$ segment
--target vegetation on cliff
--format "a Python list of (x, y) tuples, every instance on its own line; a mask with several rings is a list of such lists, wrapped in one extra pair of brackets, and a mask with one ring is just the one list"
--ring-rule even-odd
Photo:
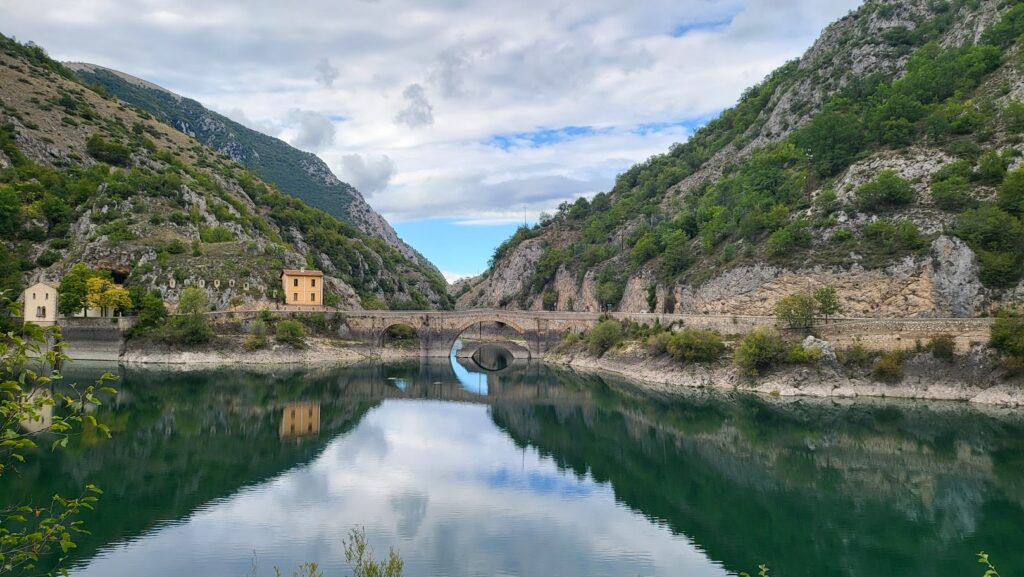
[(280, 268), (304, 266), (320, 268), (328, 275), (324, 303), (356, 306), (361, 298), (382, 302), (392, 308), (450, 308), (445, 281), (436, 270), (408, 258), (382, 240), (278, 190), (229, 159), (114, 98), (79, 85), (71, 71), (49, 59), (41, 49), (0, 36), (0, 77), (7, 90), (0, 101), (0, 280), (6, 288), (19, 288), (24, 276), (58, 278), (79, 261), (111, 270), (130, 288), (163, 290), (173, 300), (186, 283), (222, 282), (219, 293), (232, 295), (216, 306), (275, 298)]
[[(888, 60), (905, 63), (895, 74), (869, 62), (857, 74), (831, 69), (828, 58), (789, 62), (742, 96), (738, 104), (696, 132), (685, 144), (678, 144), (619, 175), (611, 191), (565, 204), (534, 227), (524, 227), (496, 250), (491, 266), (500, 266), (521, 242), (540, 237), (546, 249), (517, 303), (526, 303), (546, 289), (562, 267), (579, 281), (592, 273), (613, 307), (618, 305), (627, 280), (646, 271), (659, 286), (697, 285), (722, 272), (745, 264), (766, 263), (792, 269), (807, 265), (885, 267), (903, 258), (927, 256), (933, 239), (942, 233), (963, 239), (977, 255), (980, 282), (991, 289), (1015, 288), (1024, 273), (1024, 169), (1014, 169), (1022, 152), (1016, 147), (1024, 133), (1024, 106), (1012, 83), (1022, 73), (1020, 33), (1024, 32), (1024, 4), (1002, 1), (1000, 17), (974, 42), (969, 38), (953, 43), (950, 35), (957, 22), (978, 18), (986, 8), (972, 1), (895, 4), (869, 1), (831, 34), (826, 51), (852, 53), (871, 45), (889, 46)], [(924, 182), (911, 181), (892, 169), (879, 170), (861, 186), (850, 186), (846, 170), (869, 159), (895, 157), (918, 148), (951, 158)], [(786, 92), (803, 81), (823, 86), (827, 93), (822, 103), (797, 102), (799, 125), (781, 126), (774, 138), (767, 125)], [(930, 197), (917, 192), (928, 187)]]

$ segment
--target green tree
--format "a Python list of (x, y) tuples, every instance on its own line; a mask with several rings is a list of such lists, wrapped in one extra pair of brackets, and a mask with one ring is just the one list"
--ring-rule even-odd
[(189, 315), (206, 313), (208, 305), (208, 298), (206, 292), (196, 287), (186, 287), (180, 293), (177, 311), (180, 314)]
[(206, 292), (196, 287), (185, 287), (179, 296), (177, 314), (170, 323), (165, 337), (171, 342), (189, 345), (202, 344), (210, 341), (213, 335), (212, 331), (204, 314), (208, 308)]
[(661, 275), (665, 278), (671, 278), (684, 271), (693, 263), (693, 256), (690, 247), (690, 237), (683, 231), (678, 229), (674, 229), (664, 235), (663, 240), (664, 247), (665, 247), (661, 263)]
[(775, 307), (775, 314), (778, 319), (786, 324), (791, 328), (809, 328), (813, 326), (816, 313), (818, 309), (818, 302), (813, 294), (798, 293), (790, 295), (779, 300)]
[(70, 315), (87, 310), (88, 281), (95, 278), (110, 281), (112, 278), (108, 270), (93, 270), (83, 263), (77, 263), (72, 268), (61, 280), (58, 289), (58, 312), (63, 315)]
[(842, 311), (842, 307), (838, 297), (837, 291), (833, 285), (826, 285), (815, 290), (813, 296), (817, 304), (817, 313), (826, 319)]
[(151, 330), (162, 326), (168, 316), (168, 312), (162, 297), (159, 292), (153, 291), (148, 291), (142, 296), (138, 305), (138, 326), (145, 330)]
[(596, 356), (601, 356), (608, 350), (618, 344), (623, 339), (623, 329), (621, 323), (615, 320), (609, 319), (605, 319), (600, 322), (591, 332), (588, 337), (588, 342), (590, 353)]

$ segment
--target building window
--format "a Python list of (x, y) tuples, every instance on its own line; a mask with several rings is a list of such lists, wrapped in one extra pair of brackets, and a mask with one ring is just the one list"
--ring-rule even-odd
[(32, 299), (35, 300), (37, 299), (37, 297), (36, 293), (32, 293)]
[(42, 318), (45, 316), (44, 313), (44, 307), (38, 307), (37, 305), (36, 312), (36, 317), (38, 318)]
[(310, 297), (311, 302), (315, 302), (316, 298), (316, 294), (311, 292)]
[(298, 293), (294, 293), (293, 296), (293, 301), (297, 302), (299, 299)]
[(316, 279), (314, 278), (315, 279), (311, 279), (311, 287), (315, 287), (316, 285)]
[(48, 300), (49, 294), (47, 291), (45, 294), (44, 292), (44, 299), (47, 300)]
[(298, 278), (294, 278), (296, 279), (293, 279), (293, 285), (294, 287), (298, 287), (299, 286), (299, 282)]

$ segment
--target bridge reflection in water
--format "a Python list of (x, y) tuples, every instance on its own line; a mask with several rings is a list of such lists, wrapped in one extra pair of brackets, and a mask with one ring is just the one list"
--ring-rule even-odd
[[(416, 407), (430, 407), (428, 415), (461, 418), (476, 414), (526, 453), (556, 464), (561, 490), (572, 491), (576, 483), (609, 488), (617, 503), (696, 548), (707, 574), (735, 573), (770, 559), (773, 573), (790, 576), (961, 575), (974, 573), (973, 554), (982, 548), (997, 553), (1002, 573), (1024, 575), (1024, 415), (980, 410), (971, 406), (870, 400), (818, 401), (692, 392), (672, 397), (647, 394), (622, 381), (574, 373), (535, 363), (514, 363), (499, 372), (483, 372), (465, 359), (460, 363), (415, 362), (336, 369), (290, 369), (270, 372), (214, 371), (183, 374), (125, 371), (116, 397), (106, 399), (94, 416), (117, 427), (108, 441), (88, 432), (72, 439), (69, 452), (38, 451), (18, 474), (0, 477), (0, 494), (19, 502), (45, 502), (54, 494), (76, 494), (84, 477), (106, 491), (73, 555), (73, 574), (100, 575), (123, 551), (175, 535), (159, 527), (191, 524), (212, 508), (222, 515), (254, 492), (305, 488), (302, 523), (316, 521), (322, 484), (315, 475), (328, 447), (349, 447), (341, 472), (355, 472), (362, 460), (386, 458), (372, 451), (385, 433), (421, 432), (397, 418), (388, 423), (372, 416), (417, 417)], [(413, 576), (434, 573), (461, 575), (462, 563), (432, 567), (415, 539), (416, 525), (401, 525), (396, 539)], [(443, 500), (419, 479), (420, 497), (405, 495), (383, 502), (377, 513), (392, 516), (394, 507), (429, 513), (443, 508)], [(207, 574), (243, 573), (255, 544), (247, 543), (236, 559), (214, 542)], [(153, 571), (136, 566), (136, 574), (152, 574), (164, 564), (181, 569), (181, 548), (167, 541), (168, 557), (140, 557)], [(427, 423), (426, 442), (449, 442), (460, 422)], [(544, 574), (522, 550), (476, 552), (513, 558), (523, 574)], [(440, 528), (475, 546), (497, 543), (447, 525)], [(283, 518), (231, 530), (252, 540)], [(556, 516), (542, 518), (546, 527), (587, 525)], [(568, 547), (558, 553), (582, 566), (588, 559)], [(320, 431), (296, 443), (294, 436), (311, 426)], [(457, 401), (453, 403), (408, 403), (395, 400)], [(332, 528), (345, 510), (330, 511)], [(321, 541), (301, 545), (303, 556)], [(516, 515), (502, 531), (513, 534)], [(665, 551), (683, 544), (672, 542), (658, 545)]]

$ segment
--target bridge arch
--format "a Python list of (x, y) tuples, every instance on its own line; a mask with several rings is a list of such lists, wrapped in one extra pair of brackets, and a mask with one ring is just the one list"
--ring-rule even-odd
[(529, 330), (517, 319), (508, 318), (503, 315), (487, 315), (487, 316), (464, 320), (454, 323), (445, 341), (447, 345), (447, 350), (451, 351), (459, 339), (473, 328), (486, 324), (495, 324), (510, 328), (526, 342), (525, 350), (529, 356), (526, 358), (534, 358), (539, 356), (531, 337)]
[(402, 320), (397, 320), (387, 324), (380, 332), (375, 345), (382, 348), (390, 346), (394, 346), (400, 348), (422, 348), (420, 332), (417, 328), (416, 323), (407, 322)]

